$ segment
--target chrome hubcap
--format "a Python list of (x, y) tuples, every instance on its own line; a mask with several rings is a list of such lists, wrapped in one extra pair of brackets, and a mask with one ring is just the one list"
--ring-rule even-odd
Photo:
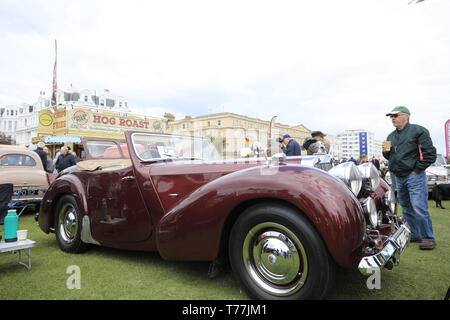
[(60, 212), (59, 217), (58, 225), (59, 229), (59, 233), (65, 242), (71, 242), (75, 239), (78, 229), (78, 223), (76, 211), (72, 204), (68, 204), (70, 203), (64, 205)]
[(261, 223), (252, 228), (245, 238), (243, 246), (243, 258), (246, 269), (253, 281), (263, 290), (271, 295), (282, 296), (290, 295), (298, 291), (303, 285), (307, 276), (307, 259), (305, 251), (299, 239), (287, 228), (279, 224), (273, 223)]

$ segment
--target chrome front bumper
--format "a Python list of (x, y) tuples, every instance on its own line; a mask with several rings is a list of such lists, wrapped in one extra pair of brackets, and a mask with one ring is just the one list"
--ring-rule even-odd
[(362, 258), (358, 266), (359, 271), (364, 275), (369, 275), (373, 274), (373, 269), (378, 269), (387, 265), (392, 260), (393, 264), (398, 264), (402, 253), (409, 243), (411, 233), (404, 223), (396, 232), (387, 239), (382, 250), (375, 255), (369, 256)]

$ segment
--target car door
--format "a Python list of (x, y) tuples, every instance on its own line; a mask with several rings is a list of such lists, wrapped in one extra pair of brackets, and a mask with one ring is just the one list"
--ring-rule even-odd
[(144, 241), (151, 235), (152, 226), (147, 209), (143, 201), (134, 175), (132, 166), (119, 169), (110, 169), (106, 168), (93, 172), (88, 173), (87, 183), (86, 188), (92, 235), (97, 241), (106, 243), (117, 244)]

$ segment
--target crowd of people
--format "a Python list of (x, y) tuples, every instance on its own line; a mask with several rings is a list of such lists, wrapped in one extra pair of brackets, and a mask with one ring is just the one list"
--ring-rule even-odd
[(36, 149), (34, 151), (40, 156), (45, 171), (51, 173), (58, 173), (69, 167), (74, 165), (82, 160), (77, 156), (75, 152), (71, 151), (70, 147), (64, 146), (60, 149), (56, 150), (55, 158), (52, 159), (50, 151), (45, 145), (44, 142), (39, 142)]
[[(409, 120), (411, 113), (409, 109), (404, 106), (398, 106), (386, 114), (391, 120), (395, 130), (386, 137), (387, 144), (383, 143), (382, 150), (383, 156), (388, 162), (380, 161), (374, 155), (369, 161), (365, 155), (357, 159), (341, 159), (338, 163), (349, 161), (359, 164), (370, 161), (379, 170), (383, 178), (389, 170), (391, 177), (395, 181), (398, 198), (404, 218), (411, 231), (411, 242), (418, 242), (421, 250), (433, 250), (436, 246), (436, 241), (433, 231), (431, 218), (428, 208), (428, 193), (425, 169), (432, 165), (436, 159), (436, 149), (433, 145), (429, 132), (426, 128), (416, 124), (410, 124)], [(321, 131), (313, 131), (310, 138), (306, 138), (302, 146), (308, 155), (329, 153), (330, 145)], [(288, 156), (296, 156), (301, 155), (301, 149), (299, 143), (286, 134), (278, 140), (282, 151)]]
[[(305, 139), (302, 145), (300, 144), (288, 134), (286, 134), (282, 137), (278, 139), (280, 149), (288, 156), (300, 156), (302, 149), (307, 151), (307, 155), (322, 154), (328, 154), (330, 151), (330, 142), (325, 137), (327, 136), (321, 131), (312, 131), (311, 136)], [(335, 165), (349, 161), (353, 162), (357, 165), (371, 161), (380, 172), (380, 174), (384, 177), (388, 170), (388, 162), (384, 160), (380, 160), (373, 156), (368, 160), (366, 155), (361, 155), (357, 160), (353, 156), (348, 159), (347, 158), (335, 159)]]

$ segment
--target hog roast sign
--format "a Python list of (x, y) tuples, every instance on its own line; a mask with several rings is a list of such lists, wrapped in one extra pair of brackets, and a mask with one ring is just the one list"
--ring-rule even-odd
[(119, 114), (109, 113), (100, 113), (89, 110), (81, 109), (77, 109), (75, 110), (68, 110), (68, 115), (69, 129), (87, 131), (100, 131), (114, 133), (122, 133), (127, 130), (160, 131), (157, 129), (161, 129), (160, 121), (156, 119), (150, 119), (145, 117), (131, 116), (123, 116)]

